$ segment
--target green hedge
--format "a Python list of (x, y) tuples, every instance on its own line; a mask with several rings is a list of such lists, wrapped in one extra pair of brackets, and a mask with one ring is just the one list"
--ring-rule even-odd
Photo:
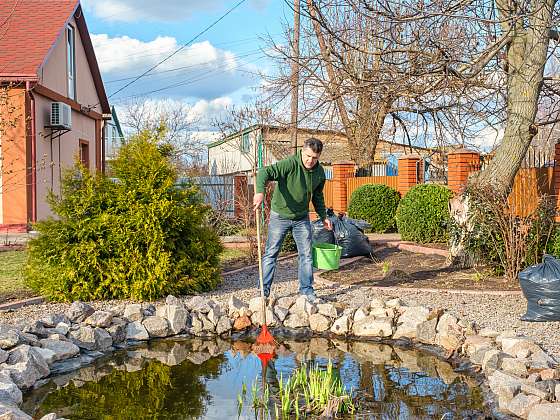
[(374, 184), (366, 184), (353, 191), (348, 209), (348, 215), (352, 218), (366, 220), (372, 227), (372, 231), (383, 233), (395, 227), (395, 215), (400, 199), (399, 193), (386, 185)]
[(163, 131), (152, 132), (146, 131), (131, 139), (122, 149), (112, 165), (115, 182), (100, 174), (93, 175), (86, 168), (79, 166), (65, 173), (62, 184), (62, 197), (50, 194), (49, 201), (57, 218), (39, 222), (36, 227), (40, 235), (29, 243), (29, 257), (25, 272), (27, 284), (40, 294), (57, 301), (105, 299), (120, 299), (153, 300), (169, 294), (179, 295), (206, 291), (215, 287), (220, 279), (218, 257), (222, 249), (218, 236), (205, 224), (208, 208), (199, 201), (196, 188), (191, 185), (176, 187), (177, 174), (164, 149), (158, 147), (164, 135)]
[(449, 221), (449, 200), (452, 196), (452, 192), (447, 187), (433, 184), (423, 184), (417, 185), (410, 189), (400, 202), (396, 214), (396, 218), (398, 231), (403, 240), (421, 243), (440, 242), (446, 241), (448, 237), (447, 228)]

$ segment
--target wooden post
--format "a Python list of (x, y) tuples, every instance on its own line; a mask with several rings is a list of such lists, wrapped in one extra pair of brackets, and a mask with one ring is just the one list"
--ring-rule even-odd
[(410, 155), (405, 155), (399, 158), (398, 163), (398, 191), (402, 197), (414, 186), (418, 184), (423, 178), (421, 173), (422, 169), (421, 160), (420, 156), (415, 154), (408, 154)]
[(347, 210), (347, 179), (355, 177), (355, 164), (351, 161), (344, 161), (342, 162), (337, 162), (333, 164), (333, 209), (335, 213), (345, 213)]
[(468, 178), (470, 174), (479, 170), (481, 166), (480, 155), (478, 152), (466, 149), (460, 149), (448, 154), (448, 187), (452, 190), (455, 195), (460, 195), (464, 190), (467, 184)]

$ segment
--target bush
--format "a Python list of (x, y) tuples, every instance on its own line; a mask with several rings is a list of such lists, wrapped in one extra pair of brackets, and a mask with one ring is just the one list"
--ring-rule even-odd
[(367, 184), (360, 187), (353, 192), (348, 209), (348, 215), (352, 218), (365, 220), (371, 225), (372, 231), (383, 233), (395, 227), (395, 215), (400, 199), (399, 193), (388, 186), (376, 184)]
[(461, 227), (464, 247), (467, 253), (475, 263), (480, 262), (490, 265), (497, 274), (502, 274), (509, 280), (516, 280), (520, 271), (526, 267), (540, 262), (547, 247), (554, 251), (554, 235), (550, 238), (554, 227), (553, 220), (555, 209), (554, 201), (547, 197), (541, 197), (535, 209), (531, 214), (524, 216), (518, 216), (508, 200), (508, 194), (501, 193), (491, 186), (477, 186), (468, 188), (467, 194), (469, 198), (468, 217), (468, 226)]
[(219, 238), (205, 223), (208, 208), (197, 199), (197, 188), (190, 185), (182, 188), (176, 187), (177, 173), (166, 155), (157, 146), (164, 134), (164, 129), (153, 132), (146, 131), (134, 137), (123, 147), (113, 165), (114, 182), (99, 174), (93, 175), (84, 167), (78, 166), (66, 172), (63, 178), (61, 198), (50, 193), (49, 202), (58, 218), (37, 223), (36, 228), (41, 234), (29, 243), (29, 257), (26, 268), (26, 283), (36, 291), (52, 300), (60, 301), (125, 298), (153, 300), (169, 294), (181, 295), (214, 289), (219, 280), (218, 257), (222, 249)]
[(560, 224), (556, 224), (553, 228), (552, 233), (548, 242), (546, 249), (547, 253), (556, 257), (556, 258), (560, 258)]
[(420, 243), (443, 242), (447, 240), (447, 228), (449, 221), (449, 212), (448, 203), (453, 194), (447, 187), (433, 184), (422, 184), (415, 186), (404, 196), (400, 202), (395, 216), (397, 224), (398, 231), (402, 239), (408, 241), (412, 241)]

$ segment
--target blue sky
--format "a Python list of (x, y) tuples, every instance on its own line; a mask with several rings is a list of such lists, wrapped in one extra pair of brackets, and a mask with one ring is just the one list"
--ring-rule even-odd
[[(110, 102), (118, 106), (130, 101), (151, 101), (170, 100), (187, 102), (193, 106), (193, 117), (206, 121), (232, 104), (240, 104), (250, 99), (261, 80), (255, 73), (259, 71), (272, 71), (271, 64), (264, 54), (266, 43), (259, 38), (270, 34), (280, 41), (284, 19), (291, 19), (291, 10), (283, 0), (247, 0), (213, 28), (175, 56), (153, 71), (154, 75), (143, 78), (124, 90), (110, 97)], [(183, 45), (236, 4), (238, 0), (82, 0), (87, 22), (108, 95), (112, 95), (115, 91)]]

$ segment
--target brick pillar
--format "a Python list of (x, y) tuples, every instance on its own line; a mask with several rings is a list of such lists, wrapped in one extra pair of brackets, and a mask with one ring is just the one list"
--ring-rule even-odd
[(554, 164), (553, 177), (553, 190), (556, 202), (556, 211), (558, 215), (554, 218), (556, 222), (560, 222), (560, 143), (556, 143), (555, 146)]
[(480, 170), (480, 153), (466, 149), (460, 149), (448, 154), (448, 186), (456, 195), (461, 194), (466, 186), (469, 175), (473, 172)]
[(418, 184), (423, 177), (421, 173), (422, 171), (421, 159), (419, 155), (413, 154), (405, 155), (399, 158), (398, 163), (398, 192), (403, 196), (414, 186)]
[(333, 209), (335, 213), (343, 212), (347, 212), (347, 179), (355, 177), (355, 164), (351, 161), (344, 161), (342, 162), (337, 162), (333, 164)]

